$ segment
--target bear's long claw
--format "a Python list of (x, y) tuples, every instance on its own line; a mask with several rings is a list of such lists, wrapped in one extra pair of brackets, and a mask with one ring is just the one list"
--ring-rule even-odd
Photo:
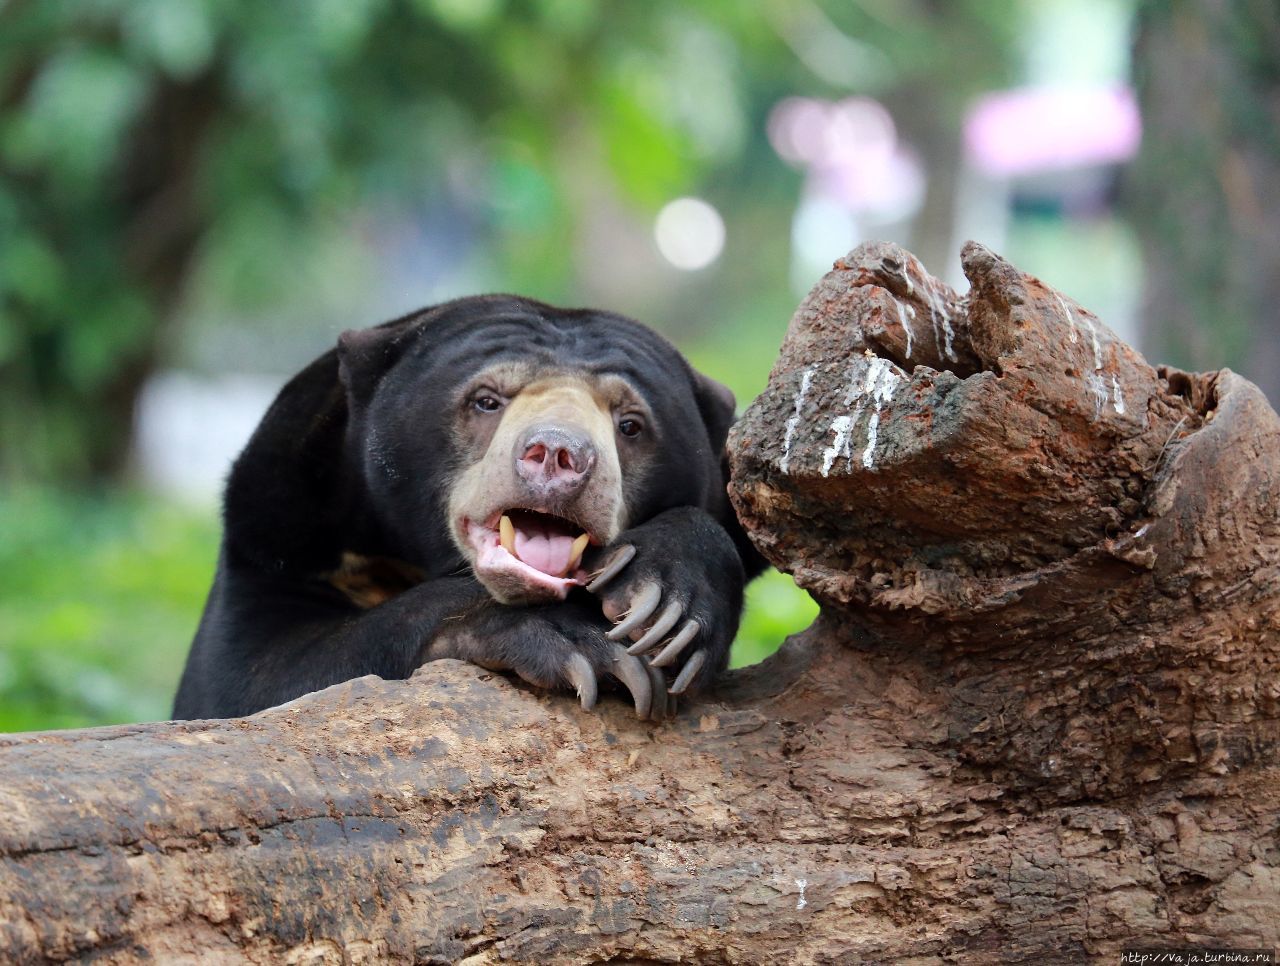
[(584, 656), (575, 652), (569, 659), (564, 669), (565, 676), (576, 690), (582, 706), (586, 710), (591, 710), (596, 704), (598, 692), (597, 681), (593, 668)]
[(645, 623), (661, 601), (661, 588), (656, 582), (646, 582), (632, 599), (630, 607), (624, 619), (605, 634), (608, 639), (615, 641), (625, 638), (631, 631)]
[(672, 601), (660, 614), (654, 623), (644, 635), (628, 648), (628, 653), (635, 655), (641, 654), (657, 644), (679, 620), (683, 611), (683, 605), (678, 601)]
[(652, 666), (660, 668), (671, 664), (701, 629), (699, 623), (691, 618), (672, 639), (650, 662)]
[(586, 590), (593, 593), (598, 591), (614, 578), (634, 557), (637, 549), (631, 544), (626, 544), (619, 548), (599, 570), (592, 574), (589, 581), (585, 586)]
[(688, 687), (707, 659), (705, 650), (699, 648), (689, 659), (680, 672), (671, 688), (670, 693), (678, 695), (683, 693)]
[(633, 699), (637, 718), (643, 720), (648, 718), (652, 703), (653, 689), (649, 675), (639, 659), (630, 655), (619, 645), (614, 646), (613, 673), (629, 690)]
[(666, 719), (673, 708), (675, 699), (668, 697), (665, 679), (661, 671), (641, 661), (650, 679), (652, 698), (650, 712), (650, 718), (655, 721)]

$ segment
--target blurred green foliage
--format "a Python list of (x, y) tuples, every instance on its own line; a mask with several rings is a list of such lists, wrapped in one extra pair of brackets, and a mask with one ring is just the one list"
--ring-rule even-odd
[(759, 662), (774, 653), (786, 637), (809, 626), (818, 614), (818, 606), (808, 594), (798, 588), (789, 575), (770, 569), (748, 586), (746, 605), (741, 626), (731, 653), (731, 667), (738, 668)]
[[(562, 163), (568, 148), (604, 158), (626, 196), (655, 203), (689, 182), (699, 164), (728, 145), (708, 141), (680, 89), (717, 79), (726, 92), (734, 64), (708, 61), (720, 47), (694, 50), (668, 42), (690, 16), (678, 2), (607, 6), (583, 0), (508, 2), (504, 0), (340, 0), (264, 3), (223, 0), (42, 0), (0, 4), (0, 279), (0, 406), (4, 472), (11, 476), (97, 475), (118, 469), (127, 444), (129, 406), (162, 349), (159, 333), (172, 318), (193, 268), (216, 273), (224, 292), (244, 301), (272, 298), (295, 237), (334, 210), (411, 205), (446, 193), (464, 196), (502, 254), (511, 289), (567, 277), (564, 241), (575, 215), (571, 190), (581, 171)], [(730, 5), (706, 5), (700, 14), (748, 31), (751, 21)]]
[(75, 498), (28, 492), (6, 494), (0, 507), (0, 642), (0, 731), (72, 727), (167, 717), (183, 660), (212, 579), (219, 533), (211, 514), (195, 514), (136, 495), (113, 494), (108, 498)]
[[(139, 494), (77, 499), (24, 492), (0, 501), (0, 572), (0, 680), (0, 732), (90, 726), (167, 718), (180, 671), (213, 575), (219, 533), (213, 515), (160, 503)], [(751, 585), (745, 619), (733, 652), (734, 667), (756, 662), (774, 651), (786, 634), (809, 624), (818, 607), (785, 576), (771, 571)]]

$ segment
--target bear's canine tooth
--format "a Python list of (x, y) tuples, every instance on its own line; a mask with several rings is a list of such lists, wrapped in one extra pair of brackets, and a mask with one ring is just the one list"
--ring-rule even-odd
[(515, 539), (515, 531), (514, 526), (509, 516), (504, 514), (500, 520), (500, 544), (512, 557), (516, 556)]
[(571, 573), (577, 568), (588, 544), (590, 539), (588, 533), (584, 533), (575, 539), (572, 545), (570, 559), (565, 572), (566, 574)]

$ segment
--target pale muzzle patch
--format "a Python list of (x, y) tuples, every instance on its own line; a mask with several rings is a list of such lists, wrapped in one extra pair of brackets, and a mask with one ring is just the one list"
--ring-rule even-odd
[[(588, 575), (580, 566), (587, 547), (607, 545), (623, 528), (624, 507), (622, 475), (610, 402), (588, 377), (560, 376), (534, 381), (517, 392), (506, 407), (483, 455), (456, 477), (450, 504), (451, 533), (482, 584), (502, 603), (524, 603), (565, 598), (572, 587), (585, 583)], [(538, 495), (516, 469), (522, 441), (534, 427), (555, 427), (589, 440), (593, 455), (589, 476), (572, 494), (557, 496)]]

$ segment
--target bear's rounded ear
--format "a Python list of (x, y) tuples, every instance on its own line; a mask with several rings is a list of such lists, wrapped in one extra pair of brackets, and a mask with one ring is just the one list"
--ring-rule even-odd
[(400, 329), (382, 326), (372, 328), (344, 331), (339, 335), (337, 349), (339, 378), (350, 395), (359, 399), (367, 399), (372, 393), (378, 382), (399, 356), (402, 343)]
[(722, 449), (736, 414), (736, 398), (733, 392), (725, 385), (696, 371), (693, 372), (695, 397), (703, 420), (713, 445)]

